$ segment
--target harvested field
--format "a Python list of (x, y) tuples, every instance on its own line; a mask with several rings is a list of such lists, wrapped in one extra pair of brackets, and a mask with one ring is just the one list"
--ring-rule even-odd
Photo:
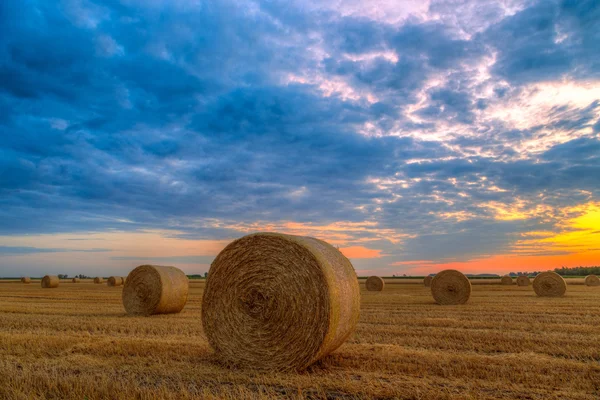
[(180, 314), (134, 317), (126, 315), (121, 300), (122, 287), (112, 288), (83, 280), (78, 285), (63, 280), (58, 288), (44, 291), (35, 279), (30, 286), (16, 281), (0, 283), (0, 399), (54, 398), (75, 399), (134, 398), (149, 399), (212, 398), (246, 399), (263, 398), (358, 399), (379, 398), (437, 399), (600, 399), (600, 288), (572, 285), (562, 298), (538, 298), (530, 287), (473, 284), (470, 302), (459, 306), (439, 306), (434, 303), (429, 289), (418, 279), (412, 284), (389, 285), (384, 292), (367, 292), (361, 284), (361, 315), (356, 333), (336, 351), (301, 373), (263, 373), (245, 369), (227, 369), (216, 362), (206, 340), (200, 318), (204, 281), (191, 281), (188, 302)]

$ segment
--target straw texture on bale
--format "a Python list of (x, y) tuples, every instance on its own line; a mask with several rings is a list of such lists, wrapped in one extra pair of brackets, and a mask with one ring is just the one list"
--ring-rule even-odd
[(424, 279), (424, 286), (427, 287), (431, 287), (431, 283), (433, 279), (433, 277), (431, 276), (426, 276)]
[(104, 282), (103, 278), (101, 277), (96, 277), (93, 282), (96, 284), (100, 284)]
[(112, 276), (108, 278), (107, 283), (108, 286), (119, 286), (123, 285), (123, 281), (124, 281), (122, 277), (118, 277)]
[(22, 283), (29, 284), (31, 281), (30, 277), (22, 277), (21, 280)]
[(585, 285), (588, 286), (600, 286), (600, 278), (597, 277), (599, 276), (594, 275), (590, 275), (585, 278)]
[(534, 278), (533, 283), (533, 288), (535, 292), (538, 296), (547, 297), (559, 297), (564, 295), (567, 287), (564, 278), (555, 272), (551, 271), (547, 271), (539, 274)]
[(460, 272), (455, 270), (445, 270), (436, 274), (433, 278), (431, 284), (431, 292), (436, 302), (441, 305), (453, 305), (464, 304), (469, 300), (471, 292), (471, 284), (468, 278)]
[(189, 286), (189, 282), (187, 276), (180, 269), (170, 266), (141, 265), (130, 272), (125, 282), (122, 294), (122, 299), (125, 310), (128, 314), (137, 315), (145, 315), (179, 313), (184, 307), (187, 301)]
[(384, 280), (381, 277), (377, 276), (370, 276), (366, 281), (365, 285), (367, 290), (370, 291), (383, 291), (385, 284)]
[(208, 275), (203, 297), (202, 320), (205, 333), (218, 358), (225, 364), (268, 370), (293, 370), (300, 371), (337, 349), (354, 331), (358, 322), (360, 307), (360, 290), (353, 266), (344, 255), (328, 243), (314, 238), (273, 233), (257, 233), (242, 237), (228, 245), (213, 261)]
[(513, 284), (513, 280), (511, 276), (507, 275), (506, 275), (501, 278), (501, 284), (504, 285), (511, 285)]
[(56, 276), (51, 276), (47, 275), (42, 278), (41, 283), (41, 287), (44, 288), (55, 288), (59, 286), (59, 278)]
[(530, 284), (530, 279), (529, 277), (525, 275), (522, 275), (517, 277), (517, 285), (520, 286), (529, 286)]

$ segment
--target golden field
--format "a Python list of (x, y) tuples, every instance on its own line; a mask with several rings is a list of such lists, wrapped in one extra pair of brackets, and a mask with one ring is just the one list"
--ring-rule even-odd
[(166, 399), (213, 398), (246, 399), (263, 398), (358, 399), (600, 399), (600, 288), (585, 287), (577, 280), (571, 282), (564, 298), (537, 298), (531, 287), (503, 286), (474, 281), (471, 302), (462, 306), (441, 306), (434, 304), (428, 288), (423, 287), (420, 281), (390, 280), (383, 292), (366, 292), (361, 282), (361, 318), (356, 333), (341, 348), (303, 373), (263, 373), (250, 370), (223, 368), (214, 358), (205, 338), (200, 320), (203, 281), (191, 281), (189, 301), (181, 314), (147, 317), (131, 317), (125, 314), (121, 301), (121, 288), (93, 284), (88, 281), (76, 284), (64, 281), (55, 289), (41, 289), (38, 280), (28, 285), (17, 282), (0, 281), (0, 399)]

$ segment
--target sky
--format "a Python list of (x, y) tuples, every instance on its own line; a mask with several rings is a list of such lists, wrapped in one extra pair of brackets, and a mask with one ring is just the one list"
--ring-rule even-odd
[(0, 7), (0, 276), (43, 275), (49, 273), (100, 275), (125, 274), (135, 266), (150, 263), (176, 266), (188, 273), (205, 273), (217, 253), (231, 241), (251, 232), (273, 231), (318, 237), (336, 246), (351, 260), (359, 275), (422, 275), (453, 267), (467, 273), (500, 273), (545, 270), (563, 266), (600, 265), (600, 2), (593, 0), (405, 0), (260, 1), (138, 0), (3, 0)]

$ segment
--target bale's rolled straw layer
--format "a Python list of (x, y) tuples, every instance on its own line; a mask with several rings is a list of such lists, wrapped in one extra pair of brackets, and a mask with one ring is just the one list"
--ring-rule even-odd
[(93, 282), (95, 283), (93, 284), (102, 284), (104, 281), (102, 277), (96, 277)]
[(511, 276), (507, 275), (506, 275), (501, 278), (501, 284), (504, 285), (511, 285), (513, 284), (513, 280)]
[(431, 283), (431, 292), (436, 302), (441, 305), (453, 305), (464, 304), (469, 300), (471, 292), (471, 284), (468, 278), (460, 272), (455, 270), (445, 270), (435, 275)]
[(118, 277), (112, 276), (108, 278), (107, 282), (107, 286), (122, 286), (124, 281), (122, 277)]
[(41, 287), (44, 288), (55, 288), (59, 286), (59, 278), (56, 276), (51, 276), (47, 275), (42, 278), (41, 283)]
[(240, 238), (226, 247), (212, 263), (205, 287), (202, 310), (202, 321), (209, 343), (224, 364), (271, 370), (302, 370), (337, 349), (354, 331), (359, 318), (360, 298), (358, 281), (352, 263), (336, 249), (323, 241), (313, 238), (270, 233), (257, 233)]
[(585, 278), (585, 285), (588, 286), (600, 286), (600, 278), (597, 277), (599, 276), (594, 275), (590, 275)]
[(370, 276), (366, 281), (365, 285), (367, 290), (370, 291), (383, 291), (385, 284), (384, 280), (380, 277), (378, 276)]
[(22, 277), (21, 280), (21, 282), (25, 284), (29, 284), (31, 281), (30, 277)]
[(130, 272), (126, 280), (122, 295), (123, 304), (125, 309), (128, 314), (137, 315), (146, 315), (176, 313), (180, 312), (184, 307), (187, 301), (189, 285), (188, 277), (179, 269), (169, 266), (142, 265)]
[(558, 274), (552, 271), (549, 271), (538, 274), (533, 281), (533, 287), (535, 292), (538, 296), (547, 297), (559, 297), (564, 295), (567, 287), (564, 278)]
[(520, 286), (529, 286), (530, 284), (530, 279), (528, 276), (522, 275), (517, 277), (517, 285)]
[(431, 287), (431, 283), (433, 279), (433, 277), (431, 276), (426, 276), (424, 279), (424, 286), (427, 287)]

